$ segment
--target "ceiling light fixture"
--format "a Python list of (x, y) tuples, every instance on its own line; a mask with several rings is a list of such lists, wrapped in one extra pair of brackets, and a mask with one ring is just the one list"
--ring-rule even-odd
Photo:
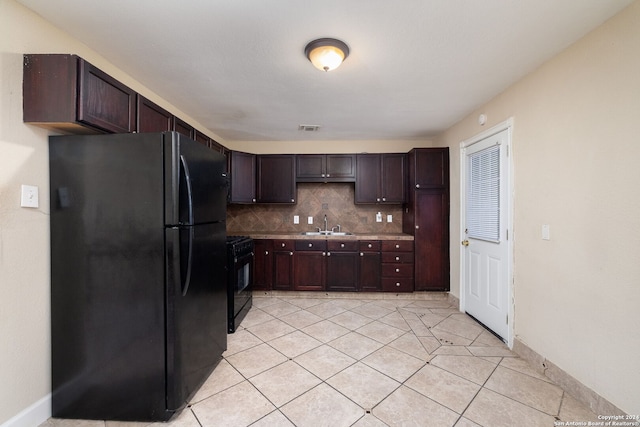
[(329, 71), (339, 67), (349, 54), (349, 48), (345, 43), (339, 40), (331, 38), (322, 38), (311, 41), (305, 48), (305, 54), (313, 65), (320, 70)]

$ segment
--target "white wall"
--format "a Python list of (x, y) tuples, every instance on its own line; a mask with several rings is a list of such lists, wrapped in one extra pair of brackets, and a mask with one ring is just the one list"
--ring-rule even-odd
[(432, 147), (434, 143), (430, 140), (414, 140), (404, 141), (382, 140), (338, 141), (306, 140), (298, 141), (234, 141), (229, 143), (229, 147), (235, 150), (258, 154), (269, 154), (290, 153), (295, 154), (340, 153), (362, 153), (407, 152), (414, 148)]
[[(454, 126), (435, 140), (437, 145), (449, 146), (451, 150), (452, 203), (451, 207), (452, 293), (460, 296), (460, 220), (459, 143), (510, 117), (514, 118), (513, 138), (515, 230), (514, 269), (515, 337), (627, 413), (640, 414), (640, 334), (637, 326), (640, 322), (640, 165), (640, 0)], [(541, 224), (550, 224), (551, 241), (541, 240)], [(479, 113), (487, 114), (489, 122), (482, 128), (477, 121)]]

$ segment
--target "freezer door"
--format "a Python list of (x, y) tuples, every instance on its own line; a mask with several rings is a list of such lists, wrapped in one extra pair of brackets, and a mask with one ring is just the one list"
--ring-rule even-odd
[(186, 399), (196, 391), (221, 359), (222, 352), (226, 349), (226, 261), (225, 226), (223, 222), (188, 227), (175, 227), (166, 229), (167, 264), (167, 406), (169, 410), (177, 410), (185, 403)]
[(226, 205), (228, 186), (228, 180), (226, 174), (226, 159), (223, 155), (176, 132), (166, 132), (165, 137), (165, 196), (166, 204), (165, 211), (166, 225), (184, 225), (201, 224), (226, 220)]

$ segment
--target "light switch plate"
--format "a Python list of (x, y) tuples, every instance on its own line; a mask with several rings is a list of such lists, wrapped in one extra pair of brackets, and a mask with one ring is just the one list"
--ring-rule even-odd
[(37, 186), (25, 185), (21, 185), (21, 207), (38, 208), (39, 206), (39, 194)]
[(295, 224), (299, 224), (299, 215), (294, 215), (293, 218), (293, 223)]
[(547, 224), (543, 224), (542, 227), (542, 239), (545, 240), (550, 240), (550, 226)]
[(393, 215), (389, 214), (387, 216), (387, 222), (390, 223), (392, 222), (392, 216)]
[(312, 216), (308, 216), (308, 224), (311, 225), (313, 224), (313, 218)]

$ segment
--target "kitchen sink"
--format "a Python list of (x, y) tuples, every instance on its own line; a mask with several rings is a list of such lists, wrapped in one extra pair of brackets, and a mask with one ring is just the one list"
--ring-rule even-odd
[(322, 231), (310, 231), (308, 232), (303, 232), (299, 233), (302, 235), (313, 236), (348, 236), (353, 234), (349, 232), (344, 232)]

